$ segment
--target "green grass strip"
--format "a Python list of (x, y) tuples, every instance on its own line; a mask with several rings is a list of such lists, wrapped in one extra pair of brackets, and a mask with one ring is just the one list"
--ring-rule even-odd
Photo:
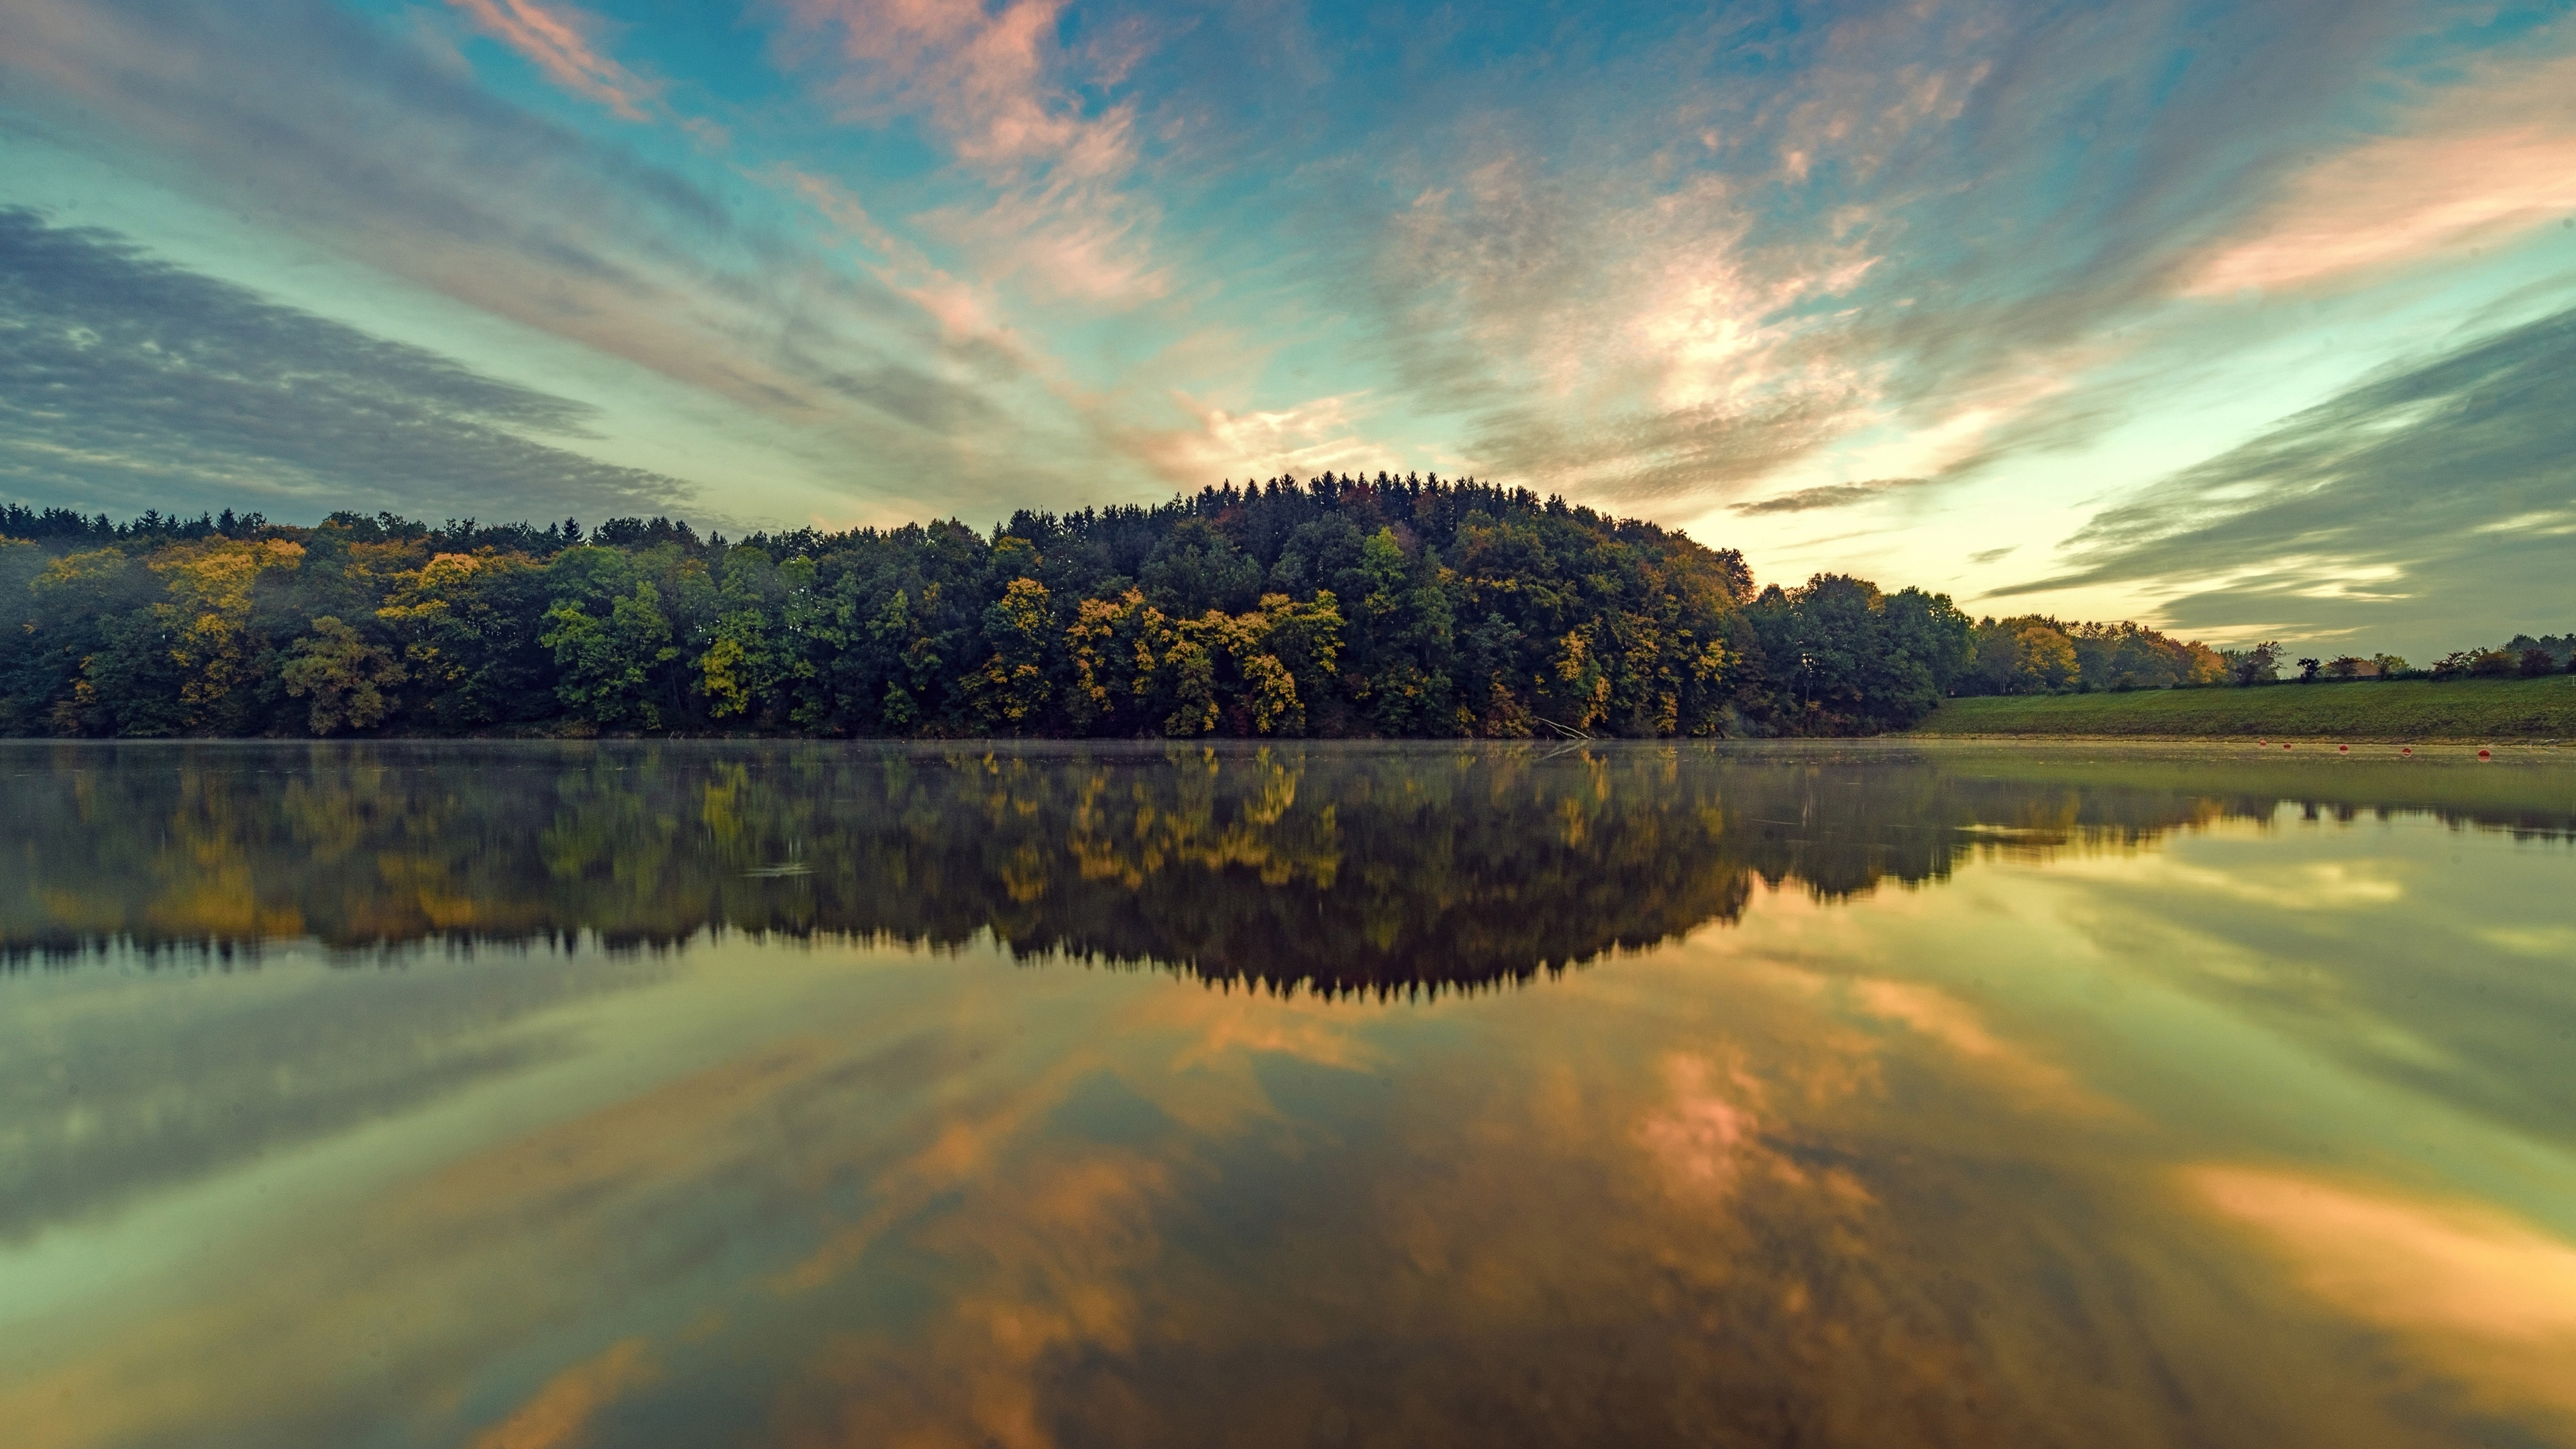
[(1953, 699), (1945, 702), (1913, 732), (1926, 735), (2119, 736), (2182, 738), (2269, 736), (2383, 740), (2576, 739), (2576, 675), (2523, 680), (2397, 681)]

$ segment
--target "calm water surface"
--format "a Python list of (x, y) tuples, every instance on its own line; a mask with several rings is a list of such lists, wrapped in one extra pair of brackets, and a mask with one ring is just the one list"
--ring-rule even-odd
[(15, 1446), (293, 1446), (1856, 1445), (2576, 1445), (2576, 765), (2563, 756), (2330, 759), (2222, 748), (970, 750), (720, 746), (15, 746), (0, 760), (0, 1437)]

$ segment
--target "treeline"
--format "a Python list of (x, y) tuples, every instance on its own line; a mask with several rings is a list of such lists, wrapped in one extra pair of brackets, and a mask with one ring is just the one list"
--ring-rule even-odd
[(2457, 650), (2421, 669), (2392, 653), (2291, 658), (2277, 641), (2237, 649), (2215, 649), (2198, 641), (2182, 641), (2134, 623), (2067, 622), (2036, 614), (2002, 619), (1984, 618), (1973, 625), (1972, 661), (1953, 692), (1964, 695), (2005, 695), (2279, 683), (2288, 674), (2300, 683), (2411, 679), (2524, 678), (2576, 671), (2576, 634), (2537, 637), (2520, 633), (2503, 645)]
[(2576, 671), (2576, 634), (2534, 637), (2524, 632), (2497, 646), (2479, 646), (2452, 651), (2424, 668), (2412, 665), (2402, 656), (2391, 654), (2302, 657), (2292, 661), (2278, 643), (2270, 642), (2224, 653), (2227, 680), (2248, 686), (2283, 682), (2285, 667), (2295, 667), (2294, 681), (2305, 684), (2373, 680), (2427, 679), (2432, 680), (2531, 678)]
[(905, 736), (1670, 736), (1867, 734), (1911, 725), (1960, 684), (1975, 657), (1972, 624), (1943, 596), (1832, 575), (1758, 590), (1739, 553), (1515, 488), (1381, 473), (1215, 487), (1156, 506), (1019, 513), (986, 536), (956, 520), (897, 528), (704, 536), (670, 519), (495, 525), (339, 514), (310, 529), (238, 515), (112, 521), (58, 509), (0, 508), (0, 733), (73, 736), (668, 733)]
[(2002, 619), (1982, 618), (1973, 628), (1974, 659), (1957, 692), (1972, 696), (2196, 686), (2226, 679), (2228, 666), (2221, 652), (2197, 641), (2184, 642), (2134, 623), (2064, 622), (2052, 616), (2032, 614)]
[[(2424, 674), (2435, 679), (2535, 677), (2558, 673), (2576, 673), (2576, 630), (2564, 635), (2535, 637), (2520, 633), (2502, 645), (2455, 651), (2434, 662)], [(2344, 661), (2338, 659), (2327, 666), (2328, 675), (2340, 677)], [(2316, 661), (2300, 660), (2304, 673), (2313, 677)]]
[(23, 868), (0, 877), (0, 960), (85, 960), (103, 945), (224, 951), (306, 936), (347, 951), (437, 938), (468, 947), (591, 938), (615, 947), (685, 943), (707, 928), (795, 937), (881, 936), (952, 947), (988, 934), (1017, 954), (1161, 965), (1212, 979), (1337, 992), (1519, 980), (1735, 919), (1759, 886), (1795, 886), (1823, 899), (1945, 877), (1985, 839), (1965, 826), (2002, 823), (2021, 853), (2137, 838), (2247, 809), (2222, 793), (2083, 789), (1812, 754), (1738, 756), (1643, 746), (1383, 750), (1074, 743), (1007, 747), (888, 743), (848, 750), (790, 742), (616, 742), (582, 749), (466, 741), (370, 746), (365, 761), (330, 743), (126, 752), (13, 745), (12, 819)]
[(1795, 887), (1822, 899), (1944, 878), (1977, 851), (2030, 859), (2063, 850), (2115, 849), (2223, 819), (2272, 820), (2291, 801), (2315, 818), (2426, 810), (2449, 822), (2562, 841), (2576, 833), (2576, 797), (2481, 770), (2441, 771), (2356, 759), (2324, 778), (2282, 759), (1843, 753), (1833, 746), (1734, 754), (1658, 746), (1327, 748), (1296, 744), (984, 744), (626, 741), (580, 746), (474, 741), (7, 748), (13, 871), (0, 873), (0, 965), (79, 962), (117, 945), (190, 957), (306, 938), (349, 953), (430, 940), (465, 949), (590, 939), (615, 947), (679, 945), (710, 929), (799, 938), (880, 936), (951, 947), (988, 935), (1017, 954), (1160, 965), (1250, 984), (1336, 991), (1517, 980), (1735, 919), (1758, 887)]

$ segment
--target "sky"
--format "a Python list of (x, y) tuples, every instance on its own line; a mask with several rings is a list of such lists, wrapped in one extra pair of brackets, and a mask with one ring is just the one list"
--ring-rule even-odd
[(1521, 485), (1741, 549), (1766, 583), (1832, 570), (1946, 591), (1971, 613), (2138, 619), (2211, 641), (2424, 655), (2576, 623), (2576, 3), (1715, 4), (1087, 4), (1066, 0), (0, 0), (0, 498), (116, 513), (234, 508), (305, 522), (338, 508), (490, 521), (667, 513), (721, 529), (858, 525), (1150, 501), (1224, 480), (1386, 469)]

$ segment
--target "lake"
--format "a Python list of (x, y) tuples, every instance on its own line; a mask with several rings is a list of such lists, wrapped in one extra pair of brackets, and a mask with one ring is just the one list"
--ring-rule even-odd
[(2088, 745), (987, 747), (707, 744), (18, 744), (0, 755), (0, 1421), (12, 1446), (293, 1446), (1864, 1445), (2572, 1445), (2576, 1432), (2576, 767), (2567, 754)]

